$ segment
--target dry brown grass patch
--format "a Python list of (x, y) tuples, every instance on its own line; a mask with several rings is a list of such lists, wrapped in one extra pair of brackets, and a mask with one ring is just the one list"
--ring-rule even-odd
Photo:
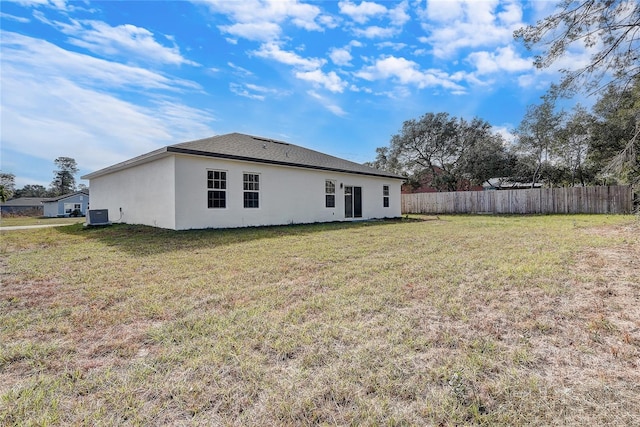
[(636, 422), (640, 398), (640, 330), (638, 225), (627, 218), (588, 217), (453, 217), (429, 220), (367, 224), (338, 224), (224, 231), (174, 232), (125, 225), (99, 230), (76, 228), (37, 231), (3, 241), (2, 280), (0, 287), (0, 424), (219, 425), (629, 425)]

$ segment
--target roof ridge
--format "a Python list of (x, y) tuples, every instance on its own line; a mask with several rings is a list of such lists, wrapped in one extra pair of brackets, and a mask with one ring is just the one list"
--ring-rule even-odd
[(396, 179), (405, 179), (401, 176), (362, 164), (284, 141), (248, 134), (234, 132), (229, 134), (215, 135), (210, 137), (169, 145), (162, 148), (86, 175), (82, 178), (87, 179), (147, 161), (164, 154), (179, 153), (183, 154), (271, 164), (292, 167), (298, 167), (311, 169), (391, 178)]

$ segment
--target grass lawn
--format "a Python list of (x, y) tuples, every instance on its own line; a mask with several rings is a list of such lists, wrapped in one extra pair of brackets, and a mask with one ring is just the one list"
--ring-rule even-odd
[(79, 217), (54, 218), (46, 217), (36, 217), (14, 216), (2, 216), (0, 219), (0, 227), (19, 226), (44, 225), (53, 224), (72, 224), (85, 222), (85, 217)]
[(88, 229), (79, 224), (56, 228), (0, 232), (0, 425), (425, 425), (638, 425), (640, 402), (640, 220), (630, 216), (440, 216), (378, 222), (179, 232), (124, 225)]

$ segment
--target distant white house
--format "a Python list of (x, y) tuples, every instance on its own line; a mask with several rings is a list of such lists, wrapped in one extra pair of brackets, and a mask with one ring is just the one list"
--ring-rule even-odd
[(82, 190), (73, 193), (67, 194), (52, 198), (43, 199), (42, 203), (44, 208), (44, 217), (59, 217), (77, 215), (84, 216), (89, 207), (89, 190)]
[(281, 141), (236, 133), (224, 135), (168, 146), (81, 177), (90, 181), (91, 195), (91, 209), (107, 209), (110, 221), (146, 225), (178, 230), (208, 228), (221, 228), (322, 222), (401, 217), (401, 185), (404, 179), (400, 176)]

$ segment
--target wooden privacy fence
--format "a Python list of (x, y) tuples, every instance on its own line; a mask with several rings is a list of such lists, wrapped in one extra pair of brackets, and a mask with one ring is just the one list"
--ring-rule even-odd
[(599, 186), (592, 187), (545, 188), (539, 189), (474, 191), (402, 194), (402, 213), (426, 213), (430, 214), (461, 213), (525, 214), (582, 213), (605, 214), (618, 214), (631, 213), (633, 206), (633, 198), (631, 186)]

